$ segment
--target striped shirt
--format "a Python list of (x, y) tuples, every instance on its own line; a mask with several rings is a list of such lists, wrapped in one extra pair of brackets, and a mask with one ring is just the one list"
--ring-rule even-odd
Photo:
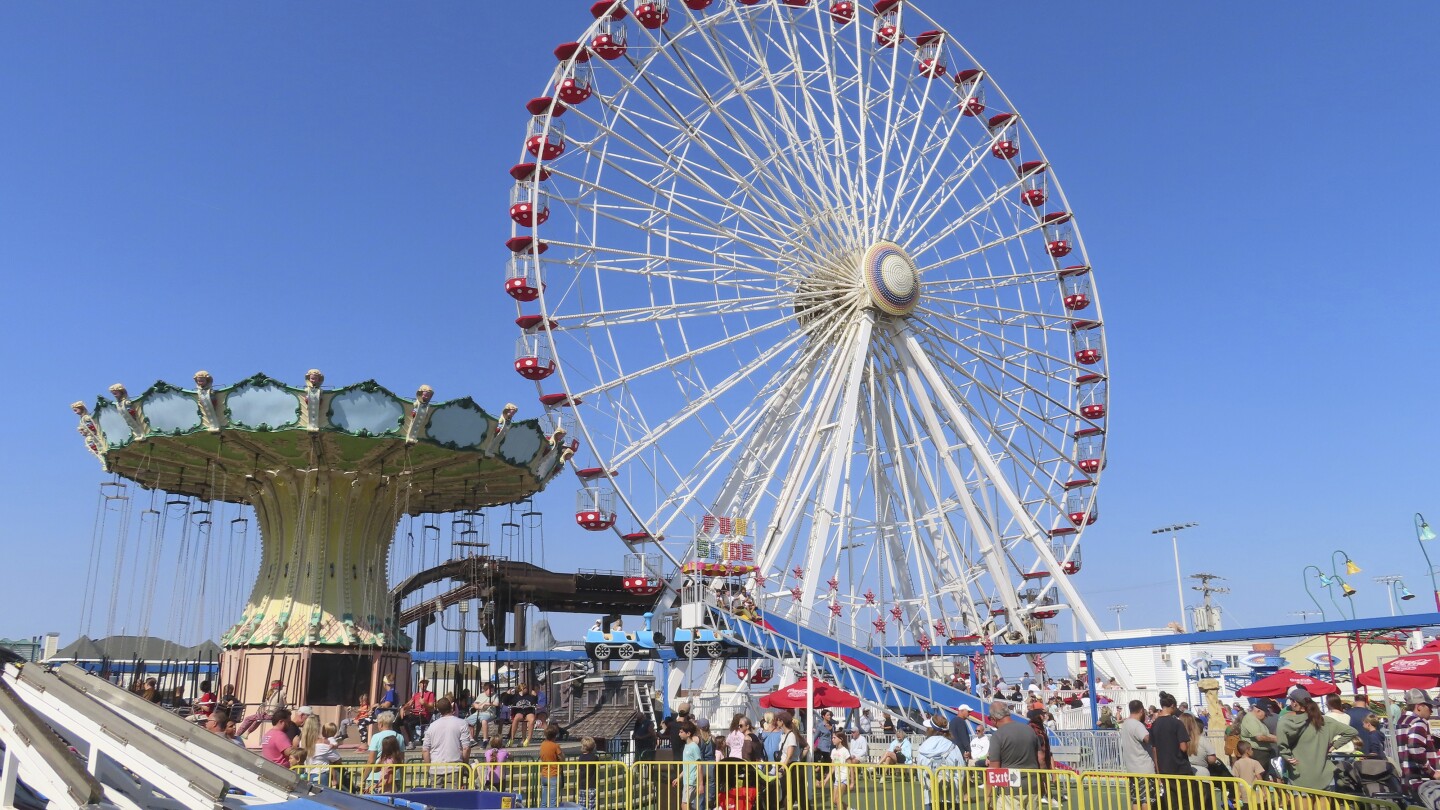
[(1436, 744), (1427, 721), (1410, 711), (1405, 711), (1401, 716), (1397, 724), (1397, 747), (1402, 773), (1402, 778), (1406, 788), (1413, 790), (1422, 782), (1433, 778), (1437, 765), (1440, 765), (1440, 753), (1437, 753)]

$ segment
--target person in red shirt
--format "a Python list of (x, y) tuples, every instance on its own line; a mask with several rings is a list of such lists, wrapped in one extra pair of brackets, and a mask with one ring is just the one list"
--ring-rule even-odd
[(217, 698), (212, 689), (212, 683), (208, 679), (198, 683), (202, 694), (192, 705), (192, 711), (190, 719), (195, 722), (203, 724), (207, 722), (217, 703)]
[(423, 735), (425, 728), (429, 724), (435, 701), (435, 694), (428, 688), (428, 680), (422, 679), (418, 681), (417, 687), (403, 707), (402, 723), (406, 737), (412, 747), (417, 746)]

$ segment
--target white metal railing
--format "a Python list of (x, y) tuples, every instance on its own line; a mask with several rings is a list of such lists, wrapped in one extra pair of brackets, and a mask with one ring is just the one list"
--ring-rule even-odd
[(1055, 759), (1081, 772), (1098, 771), (1122, 771), (1119, 732), (1111, 730), (1092, 730), (1059, 729), (1052, 731)]

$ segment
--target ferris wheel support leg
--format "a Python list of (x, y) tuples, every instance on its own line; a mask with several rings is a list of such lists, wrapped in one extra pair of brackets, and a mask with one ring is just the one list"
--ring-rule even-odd
[[(974, 534), (986, 569), (1006, 608), (1008, 617), (1018, 617), (1021, 608), (1017, 595), (1003, 585), (1010, 581), (1004, 567), (1005, 561), (994, 543), (994, 529), (985, 518), (971, 496), (962, 473), (949, 451), (941, 454), (941, 463)], [(939, 399), (944, 384), (931, 366), (927, 375), (910, 348), (909, 341), (913, 339), (908, 331), (902, 333), (901, 351), (908, 361), (904, 363), (904, 372), (915, 395), (914, 400), (932, 437), (943, 437), (945, 433), (930, 398), (926, 392), (925, 379), (935, 391), (935, 397)], [(988, 459), (988, 454), (967, 434), (964, 439), (977, 463), (983, 457)], [(986, 476), (993, 475), (991, 470), (985, 469)]]
[[(812, 525), (812, 531), (802, 583), (803, 595), (812, 599), (820, 579), (821, 565), (830, 546), (829, 537), (840, 505), (837, 501), (857, 426), (860, 396), (869, 353), (868, 348), (874, 324), (874, 312), (866, 309), (851, 335), (849, 363), (844, 376), (835, 382), (843, 386), (843, 394), (833, 440), (827, 446), (827, 466)], [(807, 603), (803, 598), (801, 604)]]
[[(801, 449), (794, 456), (795, 461), (790, 465), (791, 470), (776, 501), (778, 509), (785, 509), (776, 515), (757, 554), (759, 567), (763, 570), (771, 570), (784, 547), (784, 538), (788, 537), (804, 510), (796, 506), (804, 502), (800, 494), (810, 467), (808, 460), (814, 457), (818, 450), (824, 426), (821, 420), (815, 420), (810, 426)], [(828, 414), (834, 409), (839, 387), (832, 384), (827, 388), (817, 413)], [(817, 371), (817, 375), (833, 376), (841, 352), (835, 352), (825, 370)]]
[[(887, 398), (874, 411), (885, 415), (877, 429), (896, 461), (896, 470), (901, 487), (898, 503), (912, 504), (922, 484), (932, 503), (943, 503), (943, 497), (931, 471), (915, 463), (913, 458), (903, 450), (905, 443), (901, 441), (896, 415), (902, 409), (909, 410), (908, 403), (901, 404)], [(926, 555), (931, 570), (939, 572), (944, 581), (937, 584), (937, 592), (942, 592), (953, 583), (963, 583), (965, 575), (954, 566), (953, 558), (943, 554), (937, 558), (934, 551), (944, 548), (942, 538), (958, 549), (960, 543), (953, 526), (947, 521), (942, 521), (934, 531), (923, 521), (916, 519), (912, 510), (907, 510), (907, 518), (913, 536), (919, 537), (923, 533), (930, 542), (918, 544), (918, 552)], [(960, 616), (978, 616), (968, 588), (958, 587), (951, 591)], [(897, 535), (887, 539), (893, 559), (903, 559), (905, 555), (903, 543)], [(907, 573), (901, 583), (912, 591), (916, 590)], [(878, 476), (877, 489), (883, 482), (887, 491), (891, 488), (884, 476)], [(935, 531), (942, 536), (936, 538)]]
[[(1024, 507), (981, 441), (970, 420), (912, 332), (906, 330), (899, 346), (909, 361), (908, 367), (918, 370), (929, 383), (939, 403), (971, 449), (974, 457), (1011, 513), (1022, 525), (1026, 535), (1043, 564), (1047, 567), (1056, 586), (1064, 595), (1088, 636), (1093, 639), (1103, 639), (1107, 637), (1085, 605), (1078, 591), (1065, 573), (1050, 548), (1047, 536)], [(1122, 660), (1112, 653), (1102, 653), (1102, 657), (1112, 675), (1126, 688), (1132, 687), (1132, 679)]]

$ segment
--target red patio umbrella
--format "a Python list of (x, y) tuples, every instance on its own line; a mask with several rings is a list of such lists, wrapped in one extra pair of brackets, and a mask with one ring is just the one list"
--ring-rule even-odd
[[(1384, 685), (1387, 689), (1396, 690), (1412, 688), (1430, 689), (1440, 686), (1440, 640), (1426, 645), (1407, 655), (1393, 659), (1383, 664), (1385, 678)], [(1381, 687), (1380, 666), (1363, 672), (1356, 677), (1356, 682), (1364, 686)]]
[(859, 698), (837, 687), (818, 681), (803, 678), (793, 684), (782, 687), (774, 692), (761, 698), (759, 702), (763, 708), (795, 710), (807, 709), (807, 695), (813, 688), (813, 705), (815, 709), (828, 708), (857, 708), (861, 705)]
[(1334, 684), (1288, 669), (1281, 669), (1273, 674), (1252, 683), (1236, 691), (1239, 697), (1282, 698), (1292, 689), (1296, 687), (1304, 688), (1312, 697), (1336, 693), (1340, 691)]

